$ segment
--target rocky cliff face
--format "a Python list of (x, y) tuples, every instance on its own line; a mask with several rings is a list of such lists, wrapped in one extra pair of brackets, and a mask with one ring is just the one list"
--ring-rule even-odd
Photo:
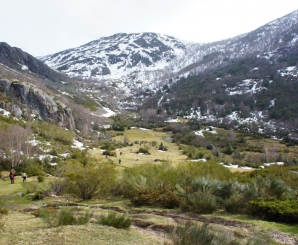
[(56, 123), (62, 127), (66, 127), (70, 129), (74, 129), (75, 127), (74, 119), (71, 110), (64, 105), (62, 102), (56, 101), (50, 96), (35, 86), (31, 84), (25, 83), (15, 80), (16, 81), (11, 81), (4, 79), (0, 79), (0, 91), (10, 98), (11, 100), (7, 102), (2, 101), (1, 103), (3, 108), (14, 112), (14, 115), (19, 118), (25, 117), (29, 117), (33, 114), (36, 118), (44, 120), (49, 122)]

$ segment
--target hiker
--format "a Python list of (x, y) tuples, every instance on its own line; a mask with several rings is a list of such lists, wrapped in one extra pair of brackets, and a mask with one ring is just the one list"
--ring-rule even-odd
[(9, 178), (10, 176), (11, 184), (14, 184), (15, 173), (12, 171), (10, 171)]
[(23, 171), (22, 175), (23, 181), (23, 182), (27, 182), (26, 181), (27, 176), (25, 172)]
[(121, 159), (119, 159), (119, 165), (121, 163)]

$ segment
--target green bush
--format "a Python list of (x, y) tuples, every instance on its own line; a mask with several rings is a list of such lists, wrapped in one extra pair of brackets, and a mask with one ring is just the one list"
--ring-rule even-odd
[(123, 195), (127, 197), (132, 197), (141, 192), (146, 191), (155, 191), (160, 189), (169, 188), (174, 188), (177, 181), (177, 177), (179, 174), (176, 169), (172, 165), (167, 162), (163, 162), (160, 164), (142, 164), (142, 165), (124, 169), (118, 183), (117, 189), (120, 195)]
[(8, 209), (4, 208), (0, 208), (0, 215), (7, 215), (8, 213)]
[(131, 216), (127, 214), (123, 213), (124, 214), (119, 214), (115, 212), (110, 212), (106, 215), (101, 215), (97, 223), (102, 225), (111, 226), (118, 229), (127, 229), (131, 226), (132, 220)]
[(180, 185), (176, 185), (177, 193), (178, 196), (181, 197), (181, 201), (180, 206), (182, 210), (189, 211), (193, 211), (199, 213), (211, 213), (215, 211), (219, 208), (223, 206), (224, 201), (231, 196), (233, 190), (232, 187), (232, 182), (228, 181), (221, 181), (216, 179), (212, 179), (201, 177), (202, 178), (197, 178), (192, 181), (189, 186), (187, 185), (183, 187)]
[(60, 211), (58, 217), (57, 215), (58, 226), (71, 225), (72, 225), (76, 224), (77, 220), (75, 216), (74, 215), (74, 211), (73, 209), (65, 208)]
[(252, 214), (258, 216), (263, 219), (268, 220), (280, 222), (294, 223), (298, 223), (298, 202), (297, 198), (288, 198), (284, 200), (280, 200), (275, 197), (268, 197), (266, 198), (260, 198), (254, 201), (250, 201), (249, 203), (249, 207)]
[(74, 209), (72, 208), (64, 208), (58, 212), (58, 211), (53, 208), (53, 207), (49, 206), (49, 207), (43, 209), (39, 209), (37, 213), (37, 216), (41, 217), (49, 226), (53, 227), (57, 226), (72, 225), (82, 225), (88, 223), (92, 216), (92, 212), (91, 214), (90, 211), (85, 211), (85, 212), (82, 217), (74, 215)]
[(36, 192), (39, 187), (38, 183), (34, 182), (27, 182), (22, 184), (25, 186), (26, 192), (28, 194)]
[(103, 196), (109, 193), (116, 179), (116, 174), (115, 165), (112, 161), (101, 163), (94, 159), (90, 159), (88, 164), (84, 165), (79, 165), (75, 166), (71, 165), (66, 173), (67, 184), (66, 189), (69, 193), (74, 195), (85, 200), (91, 199), (95, 196), (99, 196), (99, 195)]
[(243, 239), (239, 238), (237, 239), (232, 232), (218, 228), (214, 229), (209, 225), (205, 223), (199, 225), (190, 221), (188, 221), (183, 224), (179, 225), (171, 230), (169, 237), (171, 241), (170, 243), (166, 242), (163, 244), (168, 245), (257, 245), (261, 244), (264, 245), (268, 245), (272, 244), (272, 241), (268, 235), (256, 236), (252, 235), (249, 239)]
[(240, 244), (233, 237), (232, 233), (223, 231), (217, 232), (212, 231), (209, 225), (205, 223), (201, 225), (197, 225), (196, 223), (188, 221), (184, 225), (175, 227), (171, 232), (169, 236), (173, 243), (167, 243), (165, 244), (178, 245), (223, 245), (221, 244), (230, 245), (236, 245)]
[(46, 195), (46, 191), (42, 190), (39, 190), (35, 192), (32, 197), (32, 200), (40, 200), (44, 199)]
[(117, 155), (115, 151), (114, 151), (107, 150), (103, 152), (103, 155), (106, 155), (116, 157)]
[(163, 189), (155, 190), (156, 191), (150, 190), (146, 190), (136, 193), (134, 197), (131, 200), (132, 203), (138, 206), (143, 206), (141, 205), (150, 206), (158, 206), (166, 208), (174, 208), (179, 206), (179, 204), (180, 198), (175, 194), (174, 189), (168, 188), (161, 188)]
[(38, 182), (43, 182), (44, 180), (44, 176), (40, 175), (37, 177)]
[(141, 153), (146, 155), (150, 155), (150, 151), (149, 153), (148, 149), (143, 148), (139, 148), (139, 150), (135, 153)]

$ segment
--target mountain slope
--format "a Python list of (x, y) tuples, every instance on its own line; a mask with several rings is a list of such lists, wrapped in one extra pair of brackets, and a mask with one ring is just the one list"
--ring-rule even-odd
[(54, 69), (61, 71), (72, 77), (93, 78), (99, 79), (102, 78), (120, 78), (134, 71), (163, 69), (172, 59), (183, 56), (186, 44), (170, 36), (153, 33), (134, 33), (132, 34), (121, 33), (108, 37), (104, 37), (81, 46), (80, 47), (67, 50), (51, 55), (40, 57), (40, 60)]
[(251, 32), (229, 39), (212, 43), (204, 44), (194, 44), (188, 45), (185, 54), (182, 58), (177, 58), (171, 62), (167, 69), (168, 72), (175, 72), (179, 74), (186, 73), (193, 75), (197, 74), (207, 69), (212, 68), (223, 64), (230, 59), (241, 58), (245, 57), (246, 55), (257, 54), (255, 55), (261, 54), (270, 57), (278, 48), (291, 46), (297, 42), (298, 38), (298, 10), (297, 10), (283, 17), (273, 21)]
[(50, 68), (31, 55), (25, 52), (20, 49), (15, 47), (11, 47), (11, 46), (4, 42), (0, 42), (0, 63), (4, 64), (14, 69), (19, 70), (28, 71), (40, 76), (41, 78), (45, 78), (49, 79), (54, 82), (58, 82), (67, 80), (69, 79), (65, 76), (54, 71)]
[[(50, 122), (71, 129), (81, 129), (87, 126), (91, 128), (90, 121), (97, 122), (100, 120), (100, 114), (107, 113), (96, 102), (78, 91), (76, 82), (70, 78), (53, 70), (34, 57), (18, 48), (12, 47), (5, 43), (0, 43), (0, 109), (2, 114), (4, 109), (9, 114), (19, 119), (26, 120), (39, 120)], [(94, 111), (98, 110), (95, 119), (90, 112), (86, 107)]]

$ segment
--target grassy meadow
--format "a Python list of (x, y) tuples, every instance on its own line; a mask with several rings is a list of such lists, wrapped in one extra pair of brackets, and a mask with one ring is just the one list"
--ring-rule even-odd
[[(121, 159), (121, 167), (129, 167), (146, 163), (159, 163), (165, 161), (170, 162), (176, 164), (183, 162), (187, 159), (187, 156), (182, 154), (182, 152), (177, 145), (166, 140), (168, 138), (172, 136), (170, 134), (161, 130), (151, 130), (136, 128), (132, 128), (132, 129), (124, 131), (122, 135), (117, 135), (112, 139), (116, 141), (123, 142), (126, 138), (134, 145), (128, 146), (122, 148), (116, 149), (117, 157), (109, 157), (111, 159), (119, 164), (119, 159)], [(104, 160), (103, 150), (96, 149), (89, 151), (92, 157), (93, 156)], [(141, 147), (149, 150), (150, 155), (136, 153)], [(167, 147), (167, 151), (157, 150), (160, 143)], [(156, 141), (156, 146), (152, 146), (152, 141)], [(147, 143), (134, 143), (137, 142), (142, 142), (142, 141)], [(122, 155), (119, 153), (122, 152)]]
[[(139, 128), (132, 128), (120, 133), (115, 131), (111, 132), (113, 142), (128, 142), (127, 146), (114, 149), (118, 156), (109, 156), (117, 171), (117, 181), (123, 172), (125, 178), (119, 183), (114, 185), (111, 192), (101, 196), (101, 192), (91, 199), (83, 199), (66, 192), (60, 196), (51, 193), (40, 199), (34, 199), (35, 192), (48, 190), (55, 184), (62, 182), (62, 177), (47, 176), (40, 183), (37, 176), (29, 176), (24, 184), (20, 176), (16, 176), (15, 184), (10, 184), (7, 171), (1, 171), (0, 190), (0, 217), (0, 244), (115, 244), (156, 245), (183, 244), (173, 242), (176, 235), (171, 233), (175, 227), (186, 227), (189, 221), (196, 225), (208, 224), (208, 235), (226, 236), (221, 243), (207, 243), (212, 244), (298, 244), (297, 225), (278, 222), (267, 221), (245, 214), (229, 213), (225, 210), (220, 209), (208, 214), (197, 213), (186, 209), (182, 212), (181, 205), (168, 208), (161, 206), (135, 205), (139, 200), (131, 198), (132, 191), (139, 192), (146, 197), (163, 194), (160, 190), (173, 191), (168, 183), (175, 184), (178, 178), (186, 186), (191, 184), (188, 178), (192, 177), (209, 175), (223, 181), (227, 181), (234, 176), (230, 171), (239, 171), (239, 175), (244, 174), (243, 178), (247, 177), (247, 170), (240, 170), (223, 168), (215, 161), (211, 151), (204, 148), (188, 149), (188, 153), (198, 151), (205, 157), (211, 156), (211, 162), (192, 162), (192, 158), (182, 152), (186, 145), (173, 143), (169, 141), (171, 134), (160, 129), (150, 130)], [(43, 218), (40, 210), (48, 210), (56, 215), (66, 208), (71, 209), (77, 220), (82, 217), (88, 212), (90, 219), (84, 224), (54, 225), (51, 220)], [(131, 226), (127, 228), (116, 228), (111, 225), (104, 225), (99, 222), (102, 217), (113, 213), (119, 215), (128, 214), (131, 220)], [(60, 168), (64, 171), (69, 171), (68, 180), (73, 181), (79, 176), (84, 179), (88, 174), (84, 175), (70, 170), (85, 169), (78, 163), (65, 165)], [(265, 145), (278, 144), (273, 139), (268, 139), (257, 141), (247, 136), (245, 145), (261, 147)], [(88, 151), (88, 158), (97, 159), (100, 163), (107, 162), (107, 158), (99, 147)], [(227, 135), (227, 131), (219, 128), (216, 134), (205, 131), (205, 136), (211, 140)], [(147, 149), (150, 154), (141, 154), (136, 152), (141, 148)], [(164, 152), (158, 149), (161, 143), (168, 149)], [(291, 155), (296, 153), (296, 146), (289, 150)], [(285, 150), (285, 145), (280, 145), (281, 152)], [(149, 187), (154, 188), (153, 192), (147, 192)], [(175, 173), (175, 169), (181, 169), (181, 173)], [(75, 182), (83, 186), (85, 182)], [(140, 174), (134, 178), (133, 173)], [(225, 158), (232, 160), (231, 155)], [(155, 177), (150, 181), (149, 176)], [(121, 186), (123, 190), (116, 190)], [(151, 169), (150, 164), (156, 167)], [(125, 194), (115, 195), (120, 192)], [(131, 185), (130, 181), (136, 181)], [(129, 189), (133, 186), (137, 189)], [(202, 238), (196, 238), (198, 242)], [(252, 238), (256, 239), (251, 243)], [(106, 169), (111, 171), (111, 167)]]

